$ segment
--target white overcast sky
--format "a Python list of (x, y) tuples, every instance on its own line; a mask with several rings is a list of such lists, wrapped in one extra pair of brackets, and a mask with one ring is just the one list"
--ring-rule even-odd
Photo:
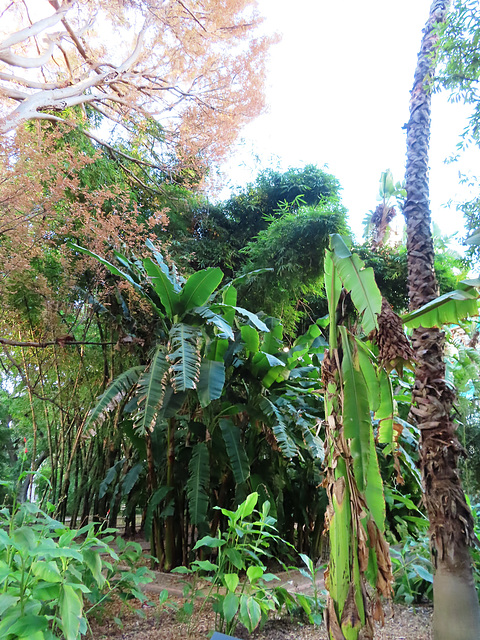
[[(235, 153), (224, 168), (231, 185), (241, 185), (253, 180), (260, 169), (270, 166), (282, 170), (311, 163), (327, 167), (340, 181), (343, 188), (343, 202), (349, 210), (350, 225), (357, 235), (361, 235), (363, 215), (375, 208), (380, 173), (390, 167), (396, 180), (403, 180), (406, 148), (404, 125), (408, 120), (409, 97), (423, 28), (428, 16), (431, 0), (287, 0), (259, 0), (260, 11), (266, 18), (265, 29), (281, 33), (282, 41), (271, 49), (267, 85), (267, 113), (245, 128)], [(472, 153), (460, 163), (446, 165), (444, 160), (454, 152), (465, 122), (465, 107), (448, 103), (445, 96), (435, 95), (433, 99), (430, 184), (432, 215), (444, 234), (463, 233), (462, 217), (454, 208), (446, 209), (446, 203), (461, 196), (462, 192), (458, 185), (459, 169), (475, 171), (480, 154)]]

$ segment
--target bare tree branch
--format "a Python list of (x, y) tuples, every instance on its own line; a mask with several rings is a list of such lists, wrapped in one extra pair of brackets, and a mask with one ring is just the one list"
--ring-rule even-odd
[[(63, 347), (81, 345), (92, 345), (103, 346), (116, 345), (118, 342), (101, 342), (79, 341), (74, 340), (72, 336), (68, 335), (59, 337), (52, 341), (35, 342), (29, 341), (20, 341), (3, 338), (0, 338), (0, 344), (11, 346), (22, 347), (45, 348), (49, 346), (59, 346)], [(18, 366), (11, 356), (9, 359), (18, 367)], [(7, 353), (5, 348), (3, 352)]]
[(0, 43), (0, 52), (28, 39), (35, 36), (58, 23), (68, 11), (71, 7), (71, 3), (70, 0), (54, 14), (33, 24), (28, 27), (13, 34), (4, 41)]
[[(0, 80), (4, 80), (7, 82), (13, 82), (31, 89), (39, 89), (44, 90), (57, 89), (61, 88), (66, 85), (63, 83), (47, 83), (39, 82), (11, 74), (0, 72)], [(29, 94), (24, 94), (28, 97)]]
[(52, 55), (54, 47), (54, 43), (50, 41), (47, 51), (41, 55), (35, 58), (28, 58), (17, 55), (13, 53), (8, 49), (0, 49), (0, 60), (12, 66), (28, 69), (39, 68), (46, 64), (50, 59)]

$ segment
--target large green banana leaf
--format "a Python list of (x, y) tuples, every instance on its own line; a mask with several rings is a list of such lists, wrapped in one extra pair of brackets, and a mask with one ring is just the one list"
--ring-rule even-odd
[(379, 468), (378, 460), (373, 436), (370, 440), (370, 452), (366, 477), (367, 479), (365, 490), (365, 498), (370, 512), (377, 526), (382, 533), (384, 531), (385, 517), (385, 503), (383, 491), (383, 484)]
[(144, 463), (137, 463), (126, 474), (122, 484), (122, 496), (125, 497), (129, 495), (136, 483), (144, 467)]
[(217, 288), (223, 278), (223, 273), (220, 268), (215, 268), (211, 267), (197, 272), (191, 275), (183, 286), (180, 296), (179, 305), (179, 313), (183, 314), (195, 307), (201, 307), (206, 303), (212, 294)]
[(164, 314), (150, 297), (144, 287), (139, 284), (130, 274), (120, 270), (107, 260), (97, 254), (70, 241), (66, 244), (73, 250), (81, 252), (94, 258), (108, 269), (112, 274), (122, 278), (130, 283), (139, 294), (143, 298), (149, 301), (155, 311), (162, 318)]
[(219, 422), (223, 438), (226, 448), (234, 478), (237, 484), (242, 484), (247, 480), (250, 474), (250, 468), (247, 456), (241, 440), (241, 431), (230, 419), (221, 418)]
[(166, 359), (163, 347), (157, 347), (147, 369), (144, 372), (139, 379), (138, 384), (137, 396), (138, 400), (138, 410), (135, 419), (135, 427), (140, 433), (144, 433), (150, 430), (152, 426), (157, 412), (163, 401), (165, 390), (165, 383), (164, 379), (170, 365)]
[(242, 340), (245, 344), (246, 351), (247, 353), (247, 357), (256, 353), (259, 351), (260, 343), (260, 339), (258, 331), (253, 327), (249, 325), (242, 325), (241, 328), (241, 334)]
[(180, 306), (179, 302), (180, 298), (180, 294), (175, 291), (174, 281), (156, 264), (150, 258), (146, 258), (143, 262), (145, 270), (150, 279), (151, 283), (165, 310), (166, 315), (171, 319), (179, 313)]
[(373, 269), (364, 267), (364, 262), (355, 254), (351, 253), (341, 236), (337, 234), (331, 234), (331, 245), (333, 250), (332, 257), (335, 267), (342, 281), (344, 288), (350, 292), (353, 302), (357, 310), (362, 317), (361, 322), (364, 330), (367, 335), (377, 327), (377, 316), (381, 310), (382, 299), (381, 294), (376, 284)]
[(340, 297), (342, 286), (342, 284), (334, 265), (331, 251), (326, 250), (324, 264), (324, 278), (328, 304), (329, 314), (329, 337), (330, 349), (337, 348), (336, 312)]
[(231, 310), (247, 318), (251, 323), (255, 327), (260, 331), (268, 333), (269, 329), (265, 323), (255, 314), (241, 307), (231, 305), (223, 304), (215, 304), (210, 306), (213, 311), (225, 313)]
[(342, 372), (344, 384), (343, 393), (344, 398), (343, 411), (344, 437), (351, 440), (350, 448), (352, 455), (355, 478), (360, 491), (364, 491), (367, 479), (367, 473), (371, 448), (372, 428), (368, 398), (368, 392), (364, 376), (360, 368), (354, 340), (350, 338), (345, 327), (341, 326), (339, 328), (342, 338), (343, 357), (342, 364)]
[(176, 323), (169, 332), (170, 351), (167, 356), (167, 358), (171, 364), (170, 369), (173, 374), (173, 384), (175, 392), (184, 391), (188, 389), (195, 389), (198, 383), (201, 360), (198, 347), (198, 343), (200, 335), (200, 330), (196, 327), (180, 323)]
[[(383, 368), (378, 373), (380, 389), (380, 404), (374, 415), (375, 419), (379, 421), (378, 432), (378, 442), (393, 446), (394, 431), (393, 427), (394, 417), (394, 408), (393, 393), (391, 380)], [(385, 453), (389, 452), (387, 449)]]
[[(158, 265), (165, 274), (172, 280), (168, 266), (165, 262), (162, 254), (158, 251), (156, 247), (150, 239), (145, 240), (145, 244), (152, 252)], [(180, 291), (180, 285), (174, 279), (175, 291)]]
[(195, 445), (191, 459), (189, 463), (189, 477), (186, 486), (190, 520), (193, 524), (199, 526), (207, 522), (208, 498), (207, 489), (210, 477), (209, 458), (209, 454), (207, 446), (205, 442), (200, 442)]
[(280, 321), (276, 318), (272, 318), (270, 325), (270, 332), (264, 335), (262, 343), (262, 351), (273, 355), (277, 353), (283, 346), (282, 337), (283, 339), (283, 327)]
[(373, 354), (361, 340), (356, 339), (355, 345), (358, 352), (358, 357), (360, 368), (364, 376), (367, 388), (369, 406), (371, 411), (376, 411), (380, 405), (380, 400), (381, 400), (379, 380), (377, 376), (377, 368), (374, 363), (375, 358)]
[(98, 421), (103, 419), (105, 413), (112, 410), (117, 407), (119, 402), (130, 390), (137, 382), (139, 377), (145, 369), (144, 365), (133, 367), (119, 375), (109, 386), (99, 398), (97, 403), (90, 413), (84, 428), (86, 430), (93, 424)]
[(263, 398), (260, 402), (260, 407), (265, 414), (272, 420), (272, 430), (278, 445), (283, 454), (286, 458), (291, 459), (299, 454), (298, 448), (293, 439), (288, 432), (288, 427), (285, 422), (281, 413), (275, 405), (267, 398)]
[(480, 288), (480, 279), (471, 279), (462, 281), (458, 285), (458, 289), (444, 294), (438, 297), (414, 311), (403, 316), (402, 320), (405, 325), (410, 328), (415, 328), (420, 326), (427, 327), (441, 327), (446, 324), (457, 324), (460, 320), (478, 315), (478, 288)]
[(216, 335), (220, 338), (234, 339), (234, 333), (231, 326), (225, 318), (215, 313), (207, 306), (200, 306), (193, 309), (194, 312), (201, 317), (208, 323), (216, 327), (220, 332)]
[(212, 401), (221, 397), (225, 381), (225, 366), (223, 361), (219, 361), (203, 359), (201, 364), (199, 378), (197, 386), (197, 392), (201, 407), (205, 407)]
[(226, 322), (232, 327), (234, 322), (235, 316), (235, 310), (234, 308), (237, 304), (237, 289), (230, 282), (226, 287), (222, 288), (222, 303), (230, 308), (224, 311), (223, 315)]
[(225, 354), (228, 348), (229, 344), (228, 340), (224, 338), (218, 337), (213, 340), (208, 344), (206, 357), (210, 360), (216, 360), (214, 361), (224, 362)]

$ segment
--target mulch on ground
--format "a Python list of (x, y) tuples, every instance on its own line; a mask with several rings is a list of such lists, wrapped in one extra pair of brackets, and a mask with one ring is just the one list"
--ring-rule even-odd
[[(195, 609), (194, 622), (191, 626), (171, 609), (157, 606), (158, 598), (163, 589), (167, 589), (170, 595), (169, 602), (178, 605), (182, 604), (182, 580), (180, 576), (155, 571), (155, 581), (145, 586), (145, 591), (151, 603), (143, 606), (136, 602), (143, 618), (119, 602), (109, 603), (101, 619), (92, 623), (93, 640), (190, 640), (208, 640), (214, 627), (214, 613), (206, 606), (202, 608), (199, 602)], [(386, 603), (384, 607), (385, 611), (385, 627), (376, 626), (375, 640), (431, 640), (431, 617), (433, 609), (429, 606), (406, 607), (401, 605)], [(247, 631), (239, 625), (235, 633), (240, 640), (328, 640), (324, 626), (316, 628), (299, 620), (292, 620), (288, 617), (269, 620), (263, 628), (249, 635)], [(297, 572), (279, 574), (283, 584), (288, 584), (292, 591), (308, 593), (311, 583)], [(119, 618), (122, 622), (122, 628), (117, 625), (113, 618)]]

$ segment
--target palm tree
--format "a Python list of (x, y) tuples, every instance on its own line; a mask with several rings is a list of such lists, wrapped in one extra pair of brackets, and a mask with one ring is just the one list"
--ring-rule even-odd
[[(472, 517), (460, 482), (457, 464), (462, 448), (456, 436), (456, 427), (451, 415), (454, 393), (445, 380), (444, 347), (444, 334), (439, 328), (417, 328), (413, 334), (413, 345), (418, 362), (413, 397), (412, 413), (421, 431), (420, 462), (424, 485), (425, 501), (430, 523), (430, 541), (435, 569), (434, 586), (434, 640), (472, 640), (480, 638), (480, 612), (473, 579), (469, 547), (474, 538)], [(408, 285), (411, 311), (417, 309), (437, 296), (438, 290), (434, 267), (434, 254), (429, 203), (428, 160), (430, 129), (431, 95), (429, 87), (434, 72), (433, 53), (437, 37), (435, 27), (445, 19), (449, 4), (448, 0), (434, 0), (423, 34), (410, 102), (410, 117), (407, 127), (406, 199), (404, 210), (407, 225)]]

